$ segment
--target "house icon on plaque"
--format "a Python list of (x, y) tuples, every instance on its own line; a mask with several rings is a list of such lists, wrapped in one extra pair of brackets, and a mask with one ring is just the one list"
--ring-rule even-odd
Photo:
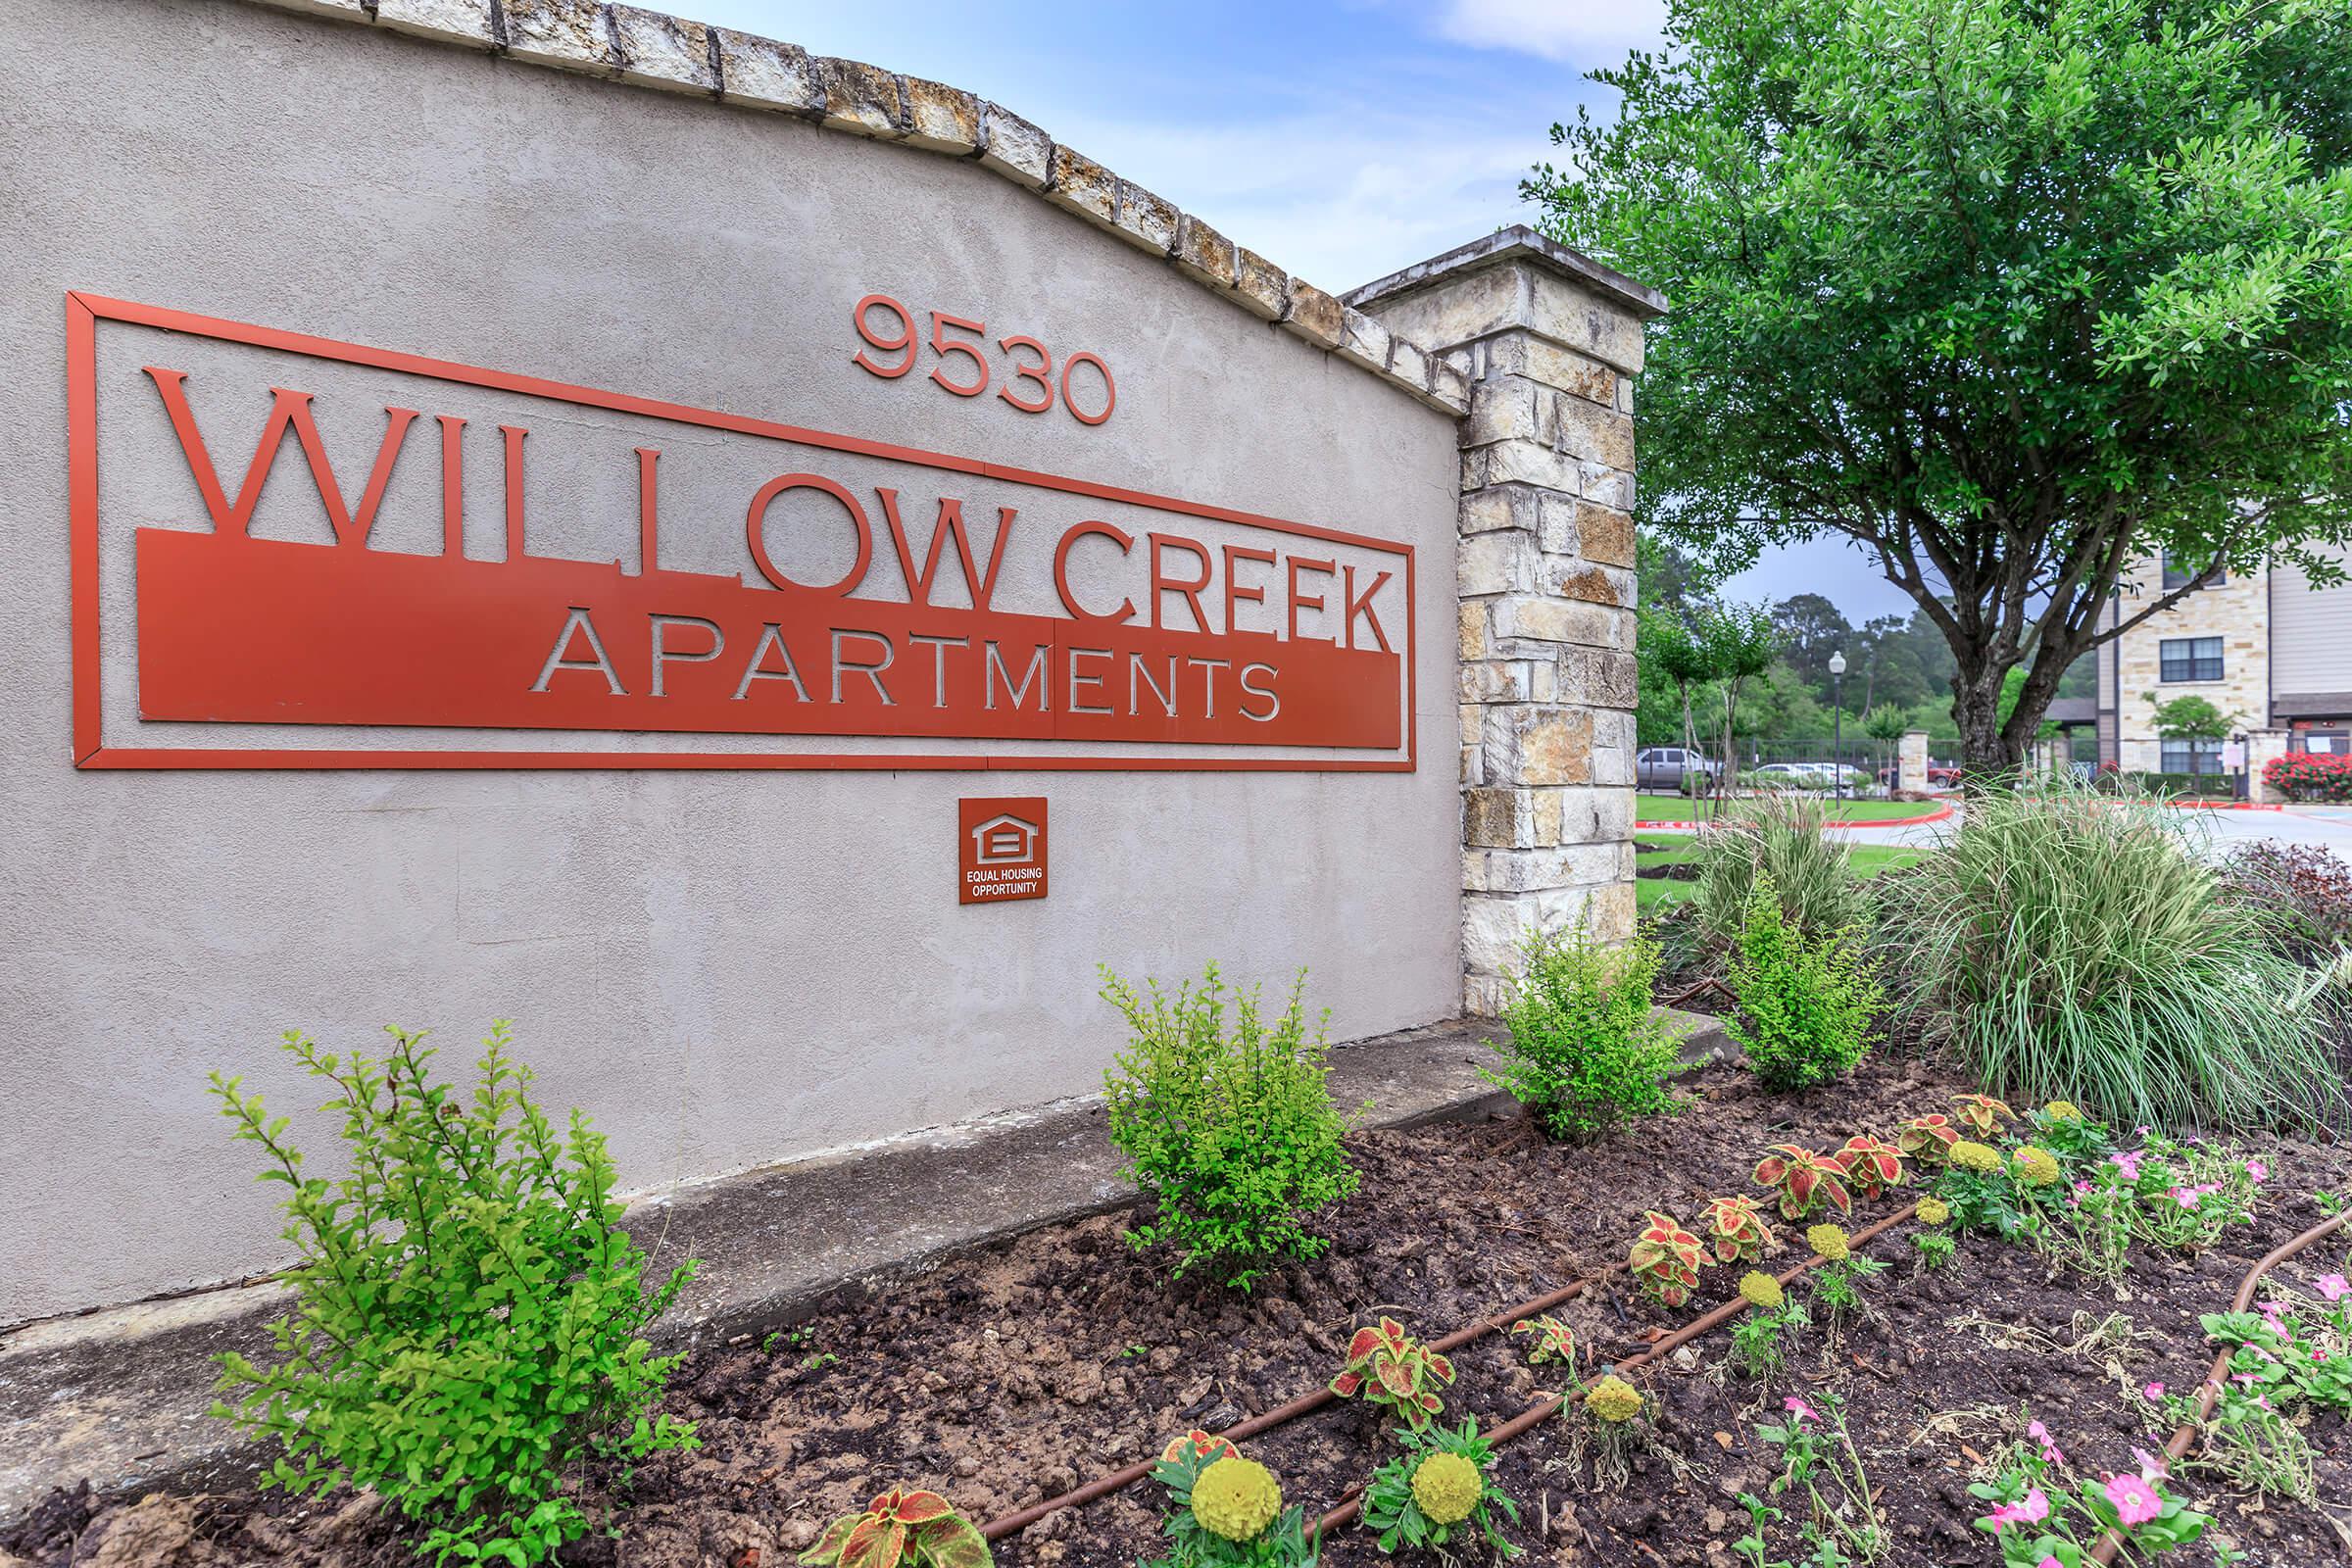
[(1039, 830), (1036, 824), (1010, 813), (1001, 813), (977, 824), (970, 830), (974, 845), (974, 864), (988, 865), (1027, 861), (1034, 858), (1035, 842)]

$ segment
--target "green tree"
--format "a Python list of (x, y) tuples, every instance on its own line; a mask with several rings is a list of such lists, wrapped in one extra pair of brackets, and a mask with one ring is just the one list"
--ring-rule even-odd
[(1740, 693), (1746, 682), (1768, 672), (1778, 653), (1778, 634), (1768, 607), (1729, 604), (1707, 608), (1695, 617), (1690, 631), (1712, 679), (1719, 683), (1723, 719), (1721, 756), (1725, 764), (1718, 782), (1719, 793), (1729, 796), (1737, 777), (1736, 730)]
[(2163, 701), (2154, 691), (2143, 695), (2154, 710), (2152, 726), (2160, 739), (2180, 741), (2207, 739), (2214, 740), (2226, 739), (2240, 721), (2239, 715), (2223, 710), (2205, 697), (2189, 694)]
[[(2352, 0), (1671, 0), (1665, 48), (1593, 74), (1624, 94), (1618, 117), (1553, 127), (1563, 164), (1539, 168), (1524, 186), (1553, 236), (1667, 290), (1674, 310), (1651, 326), (1641, 409), (1644, 521), (1731, 561), (1772, 544), (1838, 535), (1861, 543), (1949, 647), (1953, 711), (1971, 768), (1994, 772), (2017, 764), (2062, 678), (2083, 654), (2230, 570), (2282, 556), (2336, 581), (2341, 570), (2310, 547), (2352, 539)], [(2127, 575), (2158, 548), (2207, 565), (2172, 593)], [(2000, 713), (2003, 676), (2026, 670), (2014, 709)], [(2098, 622), (2123, 588), (2138, 586), (2112, 627)]]

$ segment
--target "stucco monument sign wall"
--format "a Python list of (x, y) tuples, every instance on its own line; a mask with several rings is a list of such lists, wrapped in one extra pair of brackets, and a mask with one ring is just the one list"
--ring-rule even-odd
[(281, 1029), (357, 1044), (387, 1020), (435, 1026), (451, 1050), (509, 1016), (552, 1104), (581, 1104), (611, 1133), (626, 1185), (643, 1192), (1096, 1089), (1115, 1037), (1094, 970), (1308, 981), (1344, 1040), (1491, 1005), (1510, 935), (1539, 918), (1623, 924), (1631, 640), (1629, 380), (1654, 295), (1522, 233), (1490, 240), (1341, 302), (1002, 109), (953, 88), (628, 7), (534, 0), (131, 0), (105, 7), (1, 0), (0, 154), (23, 198), (2, 204), (0, 537), (6, 539), (0, 966), (12, 1098), (0, 1175), (0, 1324), (251, 1274), (281, 1260), (275, 1223), (202, 1092), (215, 1067), (288, 1104), (312, 1095), (273, 1058)]

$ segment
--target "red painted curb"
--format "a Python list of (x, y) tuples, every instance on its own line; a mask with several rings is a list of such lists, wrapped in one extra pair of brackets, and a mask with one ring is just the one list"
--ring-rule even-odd
[(2189, 809), (2239, 810), (2284, 811), (2284, 806), (2276, 804), (2213, 800), (2169, 800), (2160, 803), (2173, 808)]
[[(1824, 825), (1831, 829), (1890, 828), (1927, 824), (1946, 820), (1955, 814), (1955, 808), (1945, 803), (1932, 811), (1908, 817), (1829, 822)], [(1694, 830), (1706, 824), (1689, 820), (1644, 821), (1637, 819), (1632, 826), (1638, 831), (1676, 830)]]

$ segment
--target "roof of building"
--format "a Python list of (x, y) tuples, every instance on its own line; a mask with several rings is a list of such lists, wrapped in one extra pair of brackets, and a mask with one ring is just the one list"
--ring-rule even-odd
[(2045, 720), (2066, 726), (2094, 724), (2097, 717), (2097, 699), (2093, 697), (2058, 698), (2051, 702), (2045, 711)]
[[(583, 0), (250, 0), (254, 4), (403, 32), (529, 64), (791, 116), (826, 128), (970, 161), (1171, 265), (1191, 281), (1451, 414), (1467, 412), (1469, 389), (1464, 371), (1395, 334), (1351, 304), (1287, 272), (1164, 198), (1113, 172), (1003, 106), (955, 87), (851, 60), (814, 56), (799, 46), (629, 5)], [(1354, 290), (1348, 301), (1364, 302), (1406, 290), (1436, 273), (1522, 255), (1542, 260), (1648, 317), (1664, 310), (1663, 296), (1523, 227), (1514, 227)]]

